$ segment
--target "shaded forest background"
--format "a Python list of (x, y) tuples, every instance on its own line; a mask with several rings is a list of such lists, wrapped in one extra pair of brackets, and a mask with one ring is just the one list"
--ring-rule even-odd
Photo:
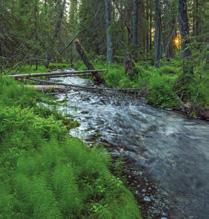
[[(143, 60), (149, 60), (157, 66), (162, 58), (169, 60), (175, 57), (179, 54), (179, 49), (178, 40), (182, 40), (191, 42), (186, 47), (191, 47), (194, 53), (194, 57), (198, 56), (198, 60), (194, 59), (201, 63), (207, 61), (207, 55), (209, 48), (209, 2), (206, 0), (143, 0), (104, 0), (29, 0), (0, 0), (0, 65), (5, 67), (19, 63), (33, 63), (46, 64), (50, 61), (74, 63), (72, 62), (78, 58), (71, 40), (76, 37), (80, 39), (86, 50), (95, 58), (106, 59), (110, 64), (112, 61), (123, 62), (124, 56), (130, 52), (136, 61)], [(185, 27), (181, 28), (181, 22), (185, 22), (181, 16), (180, 7), (184, 7), (188, 17), (188, 33)], [(181, 38), (177, 39), (181, 33)]]

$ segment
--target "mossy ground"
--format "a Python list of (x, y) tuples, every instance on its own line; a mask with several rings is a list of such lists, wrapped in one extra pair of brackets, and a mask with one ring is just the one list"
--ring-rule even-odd
[(0, 80), (0, 148), (1, 152), (0, 159), (0, 218), (19, 218), (50, 219), (54, 218), (97, 219), (137, 219), (141, 218), (138, 207), (133, 196), (125, 187), (122, 181), (110, 173), (109, 168), (111, 160), (108, 154), (101, 148), (94, 147), (90, 149), (79, 140), (68, 135), (68, 128), (77, 125), (72, 121), (67, 123), (65, 118), (54, 110), (52, 111), (36, 103), (41, 103), (50, 104), (51, 100), (31, 89), (26, 88), (14, 81), (1, 75)]

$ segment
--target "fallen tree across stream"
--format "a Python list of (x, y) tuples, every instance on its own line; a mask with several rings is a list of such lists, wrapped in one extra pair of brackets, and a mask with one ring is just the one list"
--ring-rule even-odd
[(61, 92), (65, 92), (66, 90), (65, 86), (59, 85), (25, 85), (25, 87), (32, 88), (33, 88), (39, 91), (46, 92), (52, 92), (56, 91)]
[[(29, 80), (40, 83), (41, 84), (47, 88), (47, 85), (54, 85), (55, 89), (59, 87), (60, 88), (63, 90), (64, 87), (65, 89), (65, 91), (72, 90), (83, 90), (91, 92), (104, 92), (117, 93), (130, 94), (140, 96), (145, 96), (146, 92), (146, 90), (145, 89), (127, 88), (112, 88), (93, 86), (85, 86), (73, 84), (69, 84), (56, 82), (44, 80), (30, 78)], [(37, 85), (34, 85), (34, 87), (35, 89)], [(53, 88), (53, 86), (49, 87), (52, 88)]]
[(62, 77), (73, 76), (83, 76), (85, 74), (89, 75), (90, 74), (94, 75), (95, 73), (107, 71), (104, 69), (100, 69), (102, 70), (89, 70), (73, 71), (61, 71), (51, 72), (39, 73), (35, 73), (19, 74), (12, 74), (7, 76), (11, 77), (17, 79), (17, 80), (26, 79), (33, 77), (47, 77), (51, 78), (49, 77), (59, 77), (64, 76)]

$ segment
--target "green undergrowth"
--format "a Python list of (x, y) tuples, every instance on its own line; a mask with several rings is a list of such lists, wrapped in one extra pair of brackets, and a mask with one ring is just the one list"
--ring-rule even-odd
[(76, 124), (72, 121), (71, 125), (65, 121), (64, 117), (55, 111), (50, 110), (37, 103), (42, 103), (49, 104), (50, 101), (34, 90), (26, 88), (10, 79), (4, 77), (0, 77), (0, 148), (1, 152), (0, 159), (0, 218), (13, 218), (56, 219), (60, 218), (91, 219), (137, 219), (141, 218), (137, 205), (132, 195), (125, 187), (122, 181), (110, 173), (109, 168), (111, 162), (110, 158), (104, 149), (94, 147), (90, 149), (81, 141), (68, 135), (68, 128), (73, 128)]
[[(173, 87), (178, 76), (178, 70), (180, 69), (173, 66), (163, 66), (158, 69), (145, 62), (137, 63), (136, 66), (138, 73), (132, 76), (126, 75), (122, 64), (117, 64), (107, 65), (102, 62), (96, 62), (95, 65), (97, 69), (107, 69), (107, 72), (102, 73), (106, 83), (109, 87), (128, 88), (137, 88), (146, 90), (146, 96), (149, 102), (150, 103), (157, 106), (168, 107), (174, 107), (179, 105), (178, 96), (173, 92)], [(83, 69), (84, 67), (82, 63), (78, 63), (76, 68)]]
[[(170, 61), (162, 60), (160, 68), (156, 68), (148, 63), (146, 62), (142, 62), (136, 63), (137, 74), (130, 76), (125, 74), (123, 64), (117, 64), (115, 63), (110, 65), (104, 64), (104, 62), (98, 60), (94, 63), (97, 69), (107, 69), (107, 71), (100, 74), (102, 74), (107, 86), (111, 87), (128, 88), (137, 88), (142, 89), (146, 91), (146, 97), (149, 103), (153, 105), (158, 106), (165, 108), (177, 108), (184, 102), (189, 102), (196, 106), (203, 106), (209, 107), (209, 69), (206, 69), (200, 65), (195, 66), (194, 71), (192, 75), (192, 80), (188, 82), (183, 86), (181, 85), (180, 80), (182, 76), (182, 61), (177, 58)], [(76, 68), (79, 69), (86, 69), (82, 63), (77, 63)]]
[(31, 65), (27, 64), (14, 66), (10, 68), (5, 69), (4, 72), (7, 73), (38, 73), (47, 72), (53, 70), (69, 68), (69, 64), (65, 63), (50, 63), (48, 67), (48, 68), (43, 65), (39, 65), (38, 64), (37, 69), (35, 65)]

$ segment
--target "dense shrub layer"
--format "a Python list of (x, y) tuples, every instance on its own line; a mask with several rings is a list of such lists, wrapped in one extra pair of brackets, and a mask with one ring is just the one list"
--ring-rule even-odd
[[(110, 159), (106, 152), (102, 149), (95, 148), (89, 149), (79, 140), (68, 136), (68, 132), (66, 126), (66, 120), (60, 115), (37, 105), (37, 101), (47, 101), (39, 94), (32, 90), (25, 88), (13, 81), (5, 78), (0, 78), (0, 148), (1, 152), (0, 159), (0, 218), (36, 218), (40, 219), (51, 218), (108, 219), (134, 219), (141, 218), (137, 205), (132, 195), (124, 186), (121, 180), (111, 175), (108, 169)], [(72, 121), (72, 126), (75, 125)]]

